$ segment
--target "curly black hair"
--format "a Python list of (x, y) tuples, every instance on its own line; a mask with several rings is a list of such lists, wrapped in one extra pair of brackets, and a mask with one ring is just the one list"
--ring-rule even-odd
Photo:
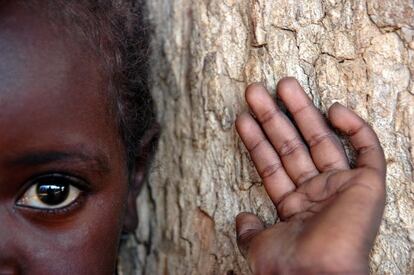
[[(148, 165), (148, 158), (152, 156), (159, 136), (151, 134), (152, 140), (146, 140), (145, 135), (151, 130), (158, 129), (156, 119), (154, 103), (149, 88), (150, 70), (149, 66), (150, 46), (150, 25), (147, 20), (145, 2), (141, 0), (28, 0), (22, 1), (23, 5), (28, 5), (47, 14), (52, 24), (56, 23), (63, 26), (67, 32), (73, 35), (93, 51), (101, 62), (105, 76), (108, 80), (111, 108), (110, 113), (116, 117), (121, 139), (125, 145), (128, 169), (131, 170), (137, 161), (146, 161), (142, 165)], [(141, 144), (150, 144), (144, 150)]]

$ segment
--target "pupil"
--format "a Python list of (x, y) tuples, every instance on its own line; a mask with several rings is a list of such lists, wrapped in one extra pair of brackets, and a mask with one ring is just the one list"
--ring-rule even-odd
[(37, 186), (37, 190), (36, 190), (38, 198), (44, 203), (48, 205), (56, 205), (60, 204), (65, 201), (69, 194), (69, 184), (67, 183), (38, 183)]

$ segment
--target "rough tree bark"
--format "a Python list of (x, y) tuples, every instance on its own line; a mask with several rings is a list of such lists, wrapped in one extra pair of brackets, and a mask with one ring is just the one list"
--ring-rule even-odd
[(233, 125), (237, 113), (246, 108), (242, 94), (248, 82), (262, 81), (272, 90), (282, 76), (295, 76), (323, 111), (336, 100), (353, 109), (370, 122), (382, 141), (388, 162), (387, 201), (384, 220), (371, 257), (371, 271), (376, 274), (414, 274), (414, 185), (413, 181), (414, 135), (414, 0), (306, 0), (148, 0), (149, 13), (154, 26), (152, 69), (154, 80), (153, 93), (157, 103), (163, 132), (154, 169), (148, 183), (139, 199), (140, 224), (135, 236), (130, 237), (121, 251), (120, 274), (249, 274), (248, 269), (235, 244), (234, 217), (241, 211), (253, 211), (270, 223), (277, 217), (244, 148), (235, 132)]

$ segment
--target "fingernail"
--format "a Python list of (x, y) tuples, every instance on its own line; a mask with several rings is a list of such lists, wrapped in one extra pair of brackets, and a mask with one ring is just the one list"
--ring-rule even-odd
[(252, 82), (254, 83), (250, 83), (248, 86), (248, 88), (259, 88), (267, 90), (265, 83), (266, 82)]
[(336, 106), (345, 107), (344, 105), (337, 101), (335, 101), (332, 105), (332, 106)]

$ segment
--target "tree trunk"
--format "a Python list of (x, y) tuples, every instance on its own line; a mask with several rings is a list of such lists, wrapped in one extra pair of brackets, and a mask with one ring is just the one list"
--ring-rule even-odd
[(388, 165), (387, 188), (387, 203), (384, 220), (371, 257), (371, 271), (376, 274), (414, 274), (414, 185), (413, 181), (414, 135), (414, 0), (309, 0), (305, 1), (281, 0), (148, 0), (149, 13), (154, 26), (152, 69), (154, 81), (153, 93), (156, 100), (163, 132), (154, 167), (149, 181), (138, 201), (140, 224), (135, 236), (130, 237), (122, 249), (120, 259), (120, 274), (249, 274), (249, 269), (236, 247), (234, 217), (242, 210), (256, 213), (270, 224), (276, 219), (276, 213), (233, 126), (237, 114), (247, 108), (244, 102), (244, 89), (249, 82), (263, 81), (272, 92), (278, 80), (285, 76), (293, 76), (297, 78), (318, 107), (325, 111), (333, 102), (338, 101), (354, 110), (369, 122), (377, 132), (384, 147)]

